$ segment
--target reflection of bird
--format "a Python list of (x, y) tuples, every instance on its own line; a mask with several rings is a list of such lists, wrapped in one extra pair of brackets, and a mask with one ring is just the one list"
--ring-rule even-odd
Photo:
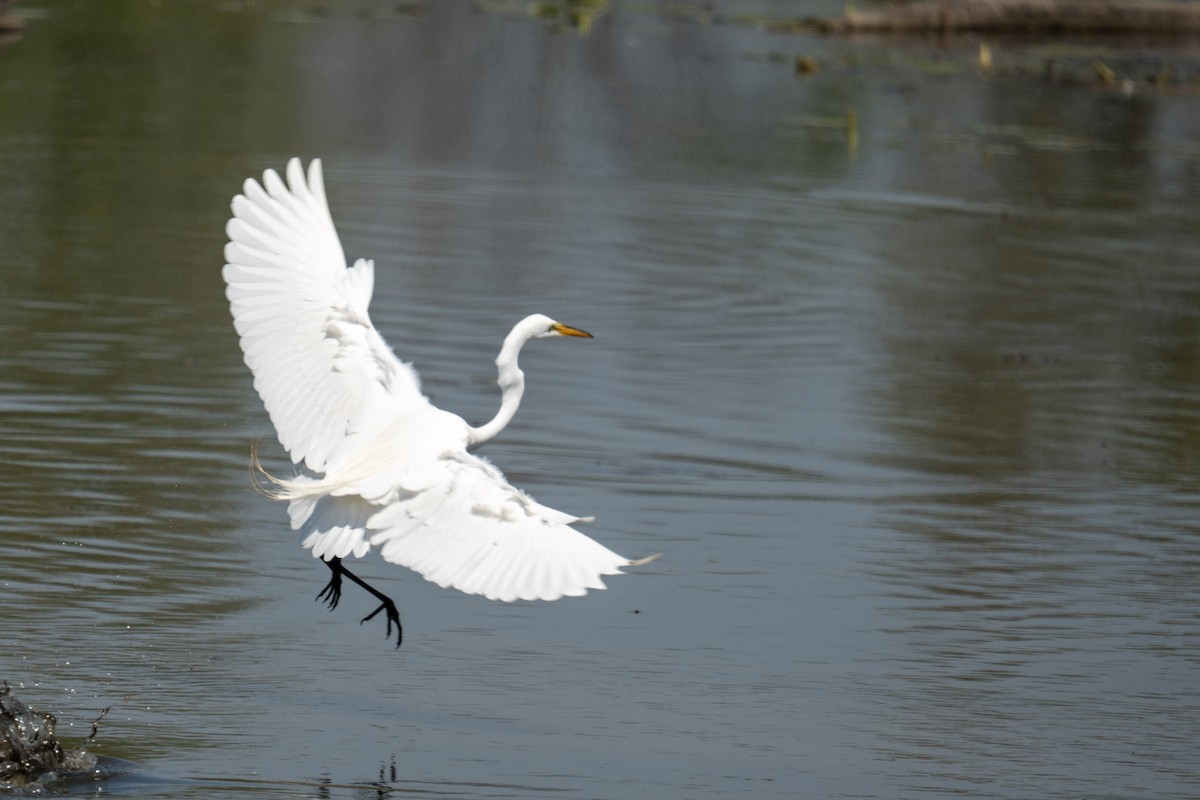
[(422, 395), (416, 371), (393, 354), (367, 315), (374, 284), (373, 261), (359, 260), (349, 269), (327, 207), (319, 159), (311, 162), (306, 178), (298, 158), (290, 160), (286, 184), (272, 169), (265, 172), (262, 185), (251, 179), (233, 200), (223, 274), (245, 361), (284, 446), (303, 471), (289, 480), (270, 476), (269, 496), (288, 501), (292, 527), (301, 531), (302, 544), (327, 563), (333, 576), (318, 598), (336, 607), (344, 575), (374, 595), (382, 603), (364, 622), (383, 611), (401, 642), (400, 618), (393, 601), (347, 570), (341, 559), (377, 550), (386, 560), (412, 568), (432, 582), (496, 600), (555, 599), (605, 587), (600, 577), (647, 562), (626, 560), (569, 526), (588, 520), (545, 507), (508, 483), (493, 465), (468, 451), (496, 436), (515, 415), (525, 387), (517, 356), (526, 341), (535, 338), (591, 335), (541, 315), (527, 316), (508, 333), (496, 361), (503, 400), (493, 420), (475, 428), (456, 415), (436, 408)]

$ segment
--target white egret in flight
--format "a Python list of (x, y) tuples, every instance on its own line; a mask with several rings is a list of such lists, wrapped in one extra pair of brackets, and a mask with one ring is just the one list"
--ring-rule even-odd
[(287, 501), (292, 528), (300, 531), (301, 543), (330, 568), (333, 576), (319, 596), (333, 609), (339, 602), (343, 575), (363, 587), (382, 603), (364, 622), (385, 611), (388, 637), (395, 623), (398, 647), (403, 636), (395, 602), (346, 569), (342, 559), (376, 550), (385, 560), (413, 569), (432, 582), (496, 600), (551, 600), (605, 587), (600, 577), (654, 559), (629, 560), (570, 527), (591, 520), (548, 508), (509, 484), (497, 468), (469, 451), (498, 435), (515, 415), (526, 385), (517, 358), (527, 340), (548, 337), (591, 337), (587, 333), (537, 313), (522, 320), (507, 334), (496, 361), (502, 403), (494, 419), (478, 427), (432, 405), (421, 391), (417, 371), (397, 358), (372, 324), (367, 310), (375, 285), (373, 261), (360, 259), (348, 267), (326, 203), (320, 160), (311, 161), (306, 177), (298, 158), (287, 165), (287, 184), (272, 169), (265, 172), (261, 183), (249, 178), (233, 201), (223, 275), (244, 358), (282, 444), (300, 470), (294, 478), (270, 477), (269, 496)]

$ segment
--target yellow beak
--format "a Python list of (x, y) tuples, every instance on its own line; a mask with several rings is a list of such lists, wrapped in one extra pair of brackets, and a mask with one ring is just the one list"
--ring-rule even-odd
[(561, 335), (588, 338), (594, 338), (591, 334), (585, 331), (565, 325), (561, 323), (555, 322), (551, 327), (553, 331)]

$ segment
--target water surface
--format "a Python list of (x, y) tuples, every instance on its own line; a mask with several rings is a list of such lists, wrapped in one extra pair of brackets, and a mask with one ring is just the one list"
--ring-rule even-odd
[[(107, 705), (95, 750), (143, 764), (146, 780), (113, 784), (112, 792), (154, 796), (749, 797), (1195, 797), (1200, 703), (1200, 277), (1198, 108), (1192, 94), (1047, 83), (1028, 73), (979, 76), (968, 45), (832, 41), (774, 34), (734, 17), (762, 4), (720, 4), (721, 19), (614, 2), (586, 33), (503, 6), (338, 4), (72, 3), (22, 2), (30, 27), (0, 51), (0, 478), (0, 672), (25, 702), (56, 712), (62, 735), (82, 739)], [(406, 623), (405, 647), (394, 652), (359, 594), (331, 613), (313, 601), (328, 573), (295, 543), (282, 509), (253, 492), (246, 467), (252, 441), (263, 436), (269, 465), (284, 466), (238, 350), (218, 277), (229, 201), (245, 178), (294, 155), (323, 157), (331, 204), (349, 254), (377, 259), (374, 320), (439, 404), (477, 423), (495, 412), (492, 357), (511, 323), (536, 310), (592, 331), (595, 341), (536, 342), (522, 358), (531, 387), (515, 424), (485, 452), (542, 503), (598, 518), (588, 532), (629, 557), (662, 551), (665, 558), (581, 600), (503, 605), (457, 594), (371, 559), (360, 572), (397, 599)], [(790, 56), (813, 53), (824, 69), (796, 78)], [(1151, 54), (1188, 67), (1185, 54), (1163, 48)]]

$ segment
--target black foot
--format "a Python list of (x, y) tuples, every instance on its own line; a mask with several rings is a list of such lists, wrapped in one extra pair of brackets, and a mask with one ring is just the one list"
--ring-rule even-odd
[[(342, 579), (342, 568), (333, 566), (331, 562), (326, 562), (330, 567), (332, 573), (330, 581), (316, 597), (316, 601), (324, 601), (328, 609), (332, 610), (336, 608), (340, 600)], [(340, 559), (335, 559), (332, 561), (338, 561), (340, 566)]]
[(396, 648), (401, 647), (403, 632), (397, 607), (393, 601), (344, 567), (340, 558), (336, 557), (325, 562), (332, 572), (331, 580), (318, 595), (317, 600), (324, 600), (330, 610), (334, 609), (340, 600), (342, 575), (347, 577), (381, 601), (381, 606), (361, 620), (360, 624), (367, 622), (383, 611), (387, 611), (385, 617), (387, 622), (386, 637), (391, 637), (393, 623), (396, 629)]
[(386, 634), (390, 639), (392, 626), (394, 623), (397, 631), (397, 647), (400, 646), (402, 639), (402, 630), (398, 610), (393, 601), (389, 598), (384, 597), (379, 607), (370, 614), (363, 618), (359, 623), (362, 624), (377, 616), (381, 611), (386, 611), (387, 630)]

